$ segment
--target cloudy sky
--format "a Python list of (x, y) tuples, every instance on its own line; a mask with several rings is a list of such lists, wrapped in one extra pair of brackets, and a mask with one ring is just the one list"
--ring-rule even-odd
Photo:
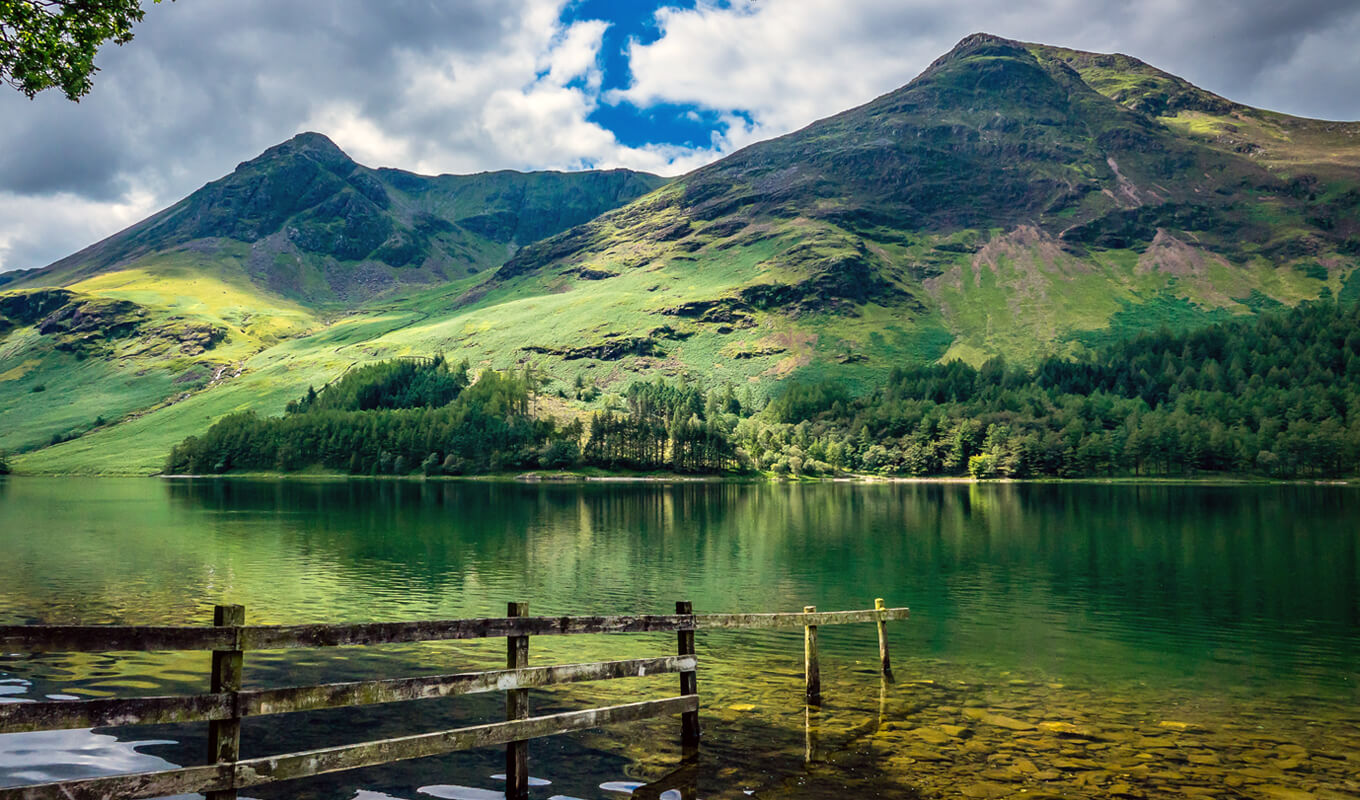
[(137, 221), (301, 130), (323, 131), (361, 163), (433, 173), (626, 166), (670, 175), (687, 171), (753, 141), (786, 132), (903, 85), (963, 36), (976, 31), (1091, 50), (1129, 53), (1240, 102), (1306, 116), (1360, 120), (1360, 3), (1349, 0), (670, 0), (179, 0), (150, 6), (132, 44), (102, 50), (93, 92), (77, 105), (52, 92), (32, 101), (0, 86), (0, 270), (42, 266)]

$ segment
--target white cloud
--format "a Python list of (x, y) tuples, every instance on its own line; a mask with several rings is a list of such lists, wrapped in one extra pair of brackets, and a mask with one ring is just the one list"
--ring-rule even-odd
[(355, 103), (342, 101), (316, 109), (308, 120), (298, 127), (298, 131), (322, 131), (356, 161), (370, 166), (408, 168), (414, 161), (408, 140), (387, 130), (373, 120), (365, 117)]
[(548, 70), (547, 80), (557, 85), (564, 85), (583, 75), (586, 79), (587, 87), (593, 92), (598, 92), (602, 79), (602, 73), (597, 62), (603, 36), (608, 24), (602, 21), (591, 20), (571, 24), (553, 44), (545, 59)]
[(0, 268), (11, 264), (16, 268), (37, 264), (32, 254), (44, 252), (50, 241), (65, 240), (89, 243), (136, 223), (157, 210), (157, 201), (154, 195), (143, 190), (130, 192), (121, 200), (113, 202), (92, 201), (66, 192), (34, 198), (0, 191)]

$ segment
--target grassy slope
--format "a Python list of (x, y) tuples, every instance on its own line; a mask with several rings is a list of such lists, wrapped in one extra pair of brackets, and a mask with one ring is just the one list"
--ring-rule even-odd
[[(892, 364), (957, 356), (976, 361), (1000, 350), (1021, 358), (1041, 350), (1029, 309), (1022, 305), (1017, 313), (951, 322), (987, 333), (974, 339), (957, 338), (947, 330), (952, 315), (982, 314), (1008, 302), (991, 269), (972, 271), (972, 256), (959, 258), (958, 268), (968, 291), (943, 289), (946, 310), (905, 317), (893, 308), (866, 305), (853, 317), (817, 313), (792, 319), (777, 313), (754, 313), (755, 326), (719, 333), (715, 327), (694, 325), (658, 311), (727, 287), (731, 274), (757, 273), (765, 249), (729, 248), (727, 259), (695, 269), (693, 263), (665, 264), (602, 281), (577, 280), (501, 289), (468, 306), (447, 311), (465, 287), (435, 290), (382, 307), (351, 314), (313, 334), (279, 343), (246, 360), (244, 374), (187, 399), (108, 429), (18, 458), (14, 466), (22, 472), (99, 474), (156, 472), (171, 444), (199, 432), (223, 414), (246, 409), (275, 414), (310, 385), (323, 385), (353, 364), (390, 357), (441, 351), (479, 367), (506, 369), (533, 363), (552, 377), (546, 390), (567, 389), (578, 374), (607, 393), (658, 373), (718, 383), (731, 382), (762, 396), (778, 391), (781, 380), (835, 378), (859, 389), (877, 381)], [(1184, 298), (1196, 296), (1195, 281), (1169, 284), (1162, 276), (1136, 274), (1137, 253), (1112, 253), (1100, 269), (1054, 279), (1044, 319), (1059, 319), (1098, 338), (1114, 323), (1125, 333), (1165, 323), (1178, 327), (1228, 312), (1201, 297), (1202, 306)], [(682, 341), (660, 339), (662, 354), (609, 361), (587, 358), (569, 360), (523, 350), (524, 345), (603, 342), (617, 336), (642, 336), (662, 325), (695, 333)], [(1316, 294), (1322, 283), (1303, 274), (1256, 265), (1259, 277), (1223, 266), (1217, 281), (1231, 292), (1264, 286), (1264, 293), (1291, 301)], [(1124, 283), (1120, 294), (1109, 292), (1111, 278)], [(1014, 267), (1002, 258), (999, 272), (1005, 274)]]
[(1305, 119), (1242, 105), (1213, 94), (1130, 56), (1098, 54), (1042, 45), (1029, 45), (1030, 52), (1043, 61), (1061, 61), (1075, 69), (1090, 87), (1130, 108), (1142, 110), (1176, 131), (1222, 149), (1247, 154), (1274, 169), (1289, 172), (1320, 170), (1353, 181), (1352, 170), (1360, 168), (1360, 123)]
[[(203, 323), (226, 328), (226, 337), (213, 348), (191, 356), (174, 346), (143, 335), (115, 341), (107, 354), (83, 358), (55, 349), (53, 338), (39, 335), (32, 326), (14, 330), (0, 342), (0, 449), (21, 450), (48, 443), (52, 436), (84, 432), (93, 428), (98, 417), (112, 424), (204, 388), (223, 369), (228, 377), (263, 349), (322, 327), (314, 313), (253, 286), (230, 256), (213, 259), (183, 251), (140, 259), (125, 269), (96, 276), (68, 288), (92, 296), (129, 300), (145, 307), (150, 314), (145, 329), (184, 322)], [(112, 430), (105, 429), (87, 436), (108, 437)], [(117, 465), (120, 454), (113, 450), (108, 463)], [(119, 431), (136, 422), (135, 418), (115, 427)], [(45, 392), (33, 393), (36, 385), (45, 385)]]
[(93, 358), (78, 360), (71, 354), (55, 352), (34, 342), (31, 334), (23, 333), (0, 344), (0, 450), (15, 451), (47, 444), (53, 436), (89, 429), (101, 415), (108, 421), (115, 421), (123, 415), (156, 403), (173, 393), (174, 374), (165, 370), (146, 372), (118, 361)]
[[(847, 354), (876, 363), (933, 352), (919, 344), (947, 336), (947, 356), (976, 362), (998, 353), (1023, 361), (1080, 348), (1112, 326), (1131, 331), (1164, 323), (1180, 328), (1276, 302), (1290, 304), (1342, 288), (1357, 264), (1321, 225), (1356, 226), (1355, 208), (1326, 206), (1356, 188), (1355, 152), (1360, 126), (1288, 119), (1230, 104), (1131, 59), (1087, 54), (972, 37), (912, 85), (788, 136), (754, 146), (536, 249), (542, 257), (520, 257), (501, 271), (520, 292), (544, 294), (573, 287), (599, 298), (624, 297), (619, 317), (635, 332), (665, 319), (648, 311), (661, 291), (677, 289), (671, 300), (723, 300), (759, 284), (785, 288), (839, 266), (856, 241), (868, 241), (870, 271), (907, 295), (828, 305), (826, 315), (803, 305), (755, 315), (766, 338), (819, 337), (800, 375), (832, 373)], [(1242, 155), (1240, 141), (1188, 133), (1171, 125), (1180, 115), (1211, 113), (1266, 120), (1293, 137)], [(590, 342), (615, 329), (569, 311), (565, 331)], [(688, 344), (665, 348), (704, 377), (732, 378), (732, 372), (699, 361)], [(736, 342), (739, 337), (700, 321), (693, 342)], [(1304, 164), (1322, 175), (1320, 187), (1287, 184)], [(819, 260), (800, 257), (798, 245), (820, 242)], [(584, 272), (616, 275), (588, 287), (576, 277)], [(1184, 94), (1144, 114), (1150, 97)], [(1016, 220), (986, 227), (967, 224), (969, 218)], [(1176, 219), (1177, 208), (1203, 209), (1199, 217)], [(1089, 86), (1059, 62), (1070, 59)], [(639, 287), (656, 294), (629, 298)], [(1084, 227), (1090, 236), (1067, 236)]]
[(311, 336), (281, 343), (245, 360), (242, 374), (211, 388), (106, 429), (17, 458), (14, 463), (18, 472), (54, 474), (151, 474), (159, 471), (170, 446), (202, 431), (215, 420), (229, 413), (252, 409), (264, 414), (280, 414), (287, 402), (305, 393), (307, 385), (321, 386), (344, 372), (353, 363), (371, 359), (365, 343), (389, 329), (409, 322), (415, 317), (375, 315), (345, 319)]

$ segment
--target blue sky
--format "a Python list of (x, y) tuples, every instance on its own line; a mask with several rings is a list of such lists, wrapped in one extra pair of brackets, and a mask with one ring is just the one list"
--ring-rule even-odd
[(428, 173), (628, 167), (667, 175), (683, 174), (756, 141), (780, 135), (898, 88), (969, 33), (979, 32), (1103, 52), (1126, 52), (1237, 101), (1304, 116), (1360, 120), (1360, 4), (1352, 0), (1166, 0), (1148, 3), (1047, 0), (515, 0), (187, 0), (149, 5), (132, 43), (100, 50), (94, 90), (77, 105), (49, 92), (30, 102), (17, 92), (0, 90), (0, 270), (43, 266), (144, 218), (302, 130), (324, 132), (360, 163)]
[[(657, 102), (642, 109), (627, 100), (611, 104), (602, 104), (586, 118), (609, 130), (627, 147), (640, 147), (650, 144), (667, 144), (689, 148), (709, 147), (714, 132), (724, 133), (728, 126), (718, 111), (695, 104)], [(599, 62), (603, 76), (602, 92), (627, 89), (633, 79), (628, 54), (629, 44), (651, 45), (661, 38), (662, 32), (655, 19), (655, 12), (663, 7), (693, 10), (695, 3), (690, 0), (675, 2), (649, 2), (621, 0), (574, 0), (564, 10), (560, 18), (567, 24), (583, 20), (602, 20), (611, 24), (603, 36)], [(728, 7), (727, 3), (717, 3), (713, 6)]]

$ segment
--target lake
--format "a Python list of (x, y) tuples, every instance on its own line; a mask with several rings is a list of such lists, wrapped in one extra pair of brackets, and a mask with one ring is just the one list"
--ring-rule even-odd
[[(876, 596), (912, 609), (912, 620), (890, 626), (896, 682), (880, 682), (873, 625), (822, 628), (824, 708), (809, 715), (802, 702), (802, 631), (701, 633), (698, 642), (704, 733), (699, 784), (702, 797), (979, 797), (1232, 795), (1295, 798), (1360, 795), (1360, 490), (1342, 486), (836, 484), (526, 484), (362, 480), (300, 481), (0, 478), (0, 623), (204, 624), (216, 603), (242, 603), (252, 624), (503, 616), (507, 601), (527, 601), (533, 614), (671, 613), (677, 600), (691, 600), (697, 612), (868, 609)], [(206, 725), (0, 735), (0, 786), (203, 762)], [(0, 702), (206, 691), (208, 654), (9, 654), (0, 654)], [(667, 719), (537, 741), (530, 746), (535, 797), (608, 798), (677, 766), (679, 721)], [(493, 721), (504, 713), (500, 694), (248, 720), (242, 736), (245, 757)], [(503, 641), (246, 654), (246, 685), (271, 686), (495, 668), (504, 664)], [(485, 798), (499, 792), (504, 752), (492, 748), (252, 790), (254, 797)], [(532, 638), (531, 665), (672, 654), (675, 635)], [(530, 692), (536, 714), (675, 694), (674, 675)]]

